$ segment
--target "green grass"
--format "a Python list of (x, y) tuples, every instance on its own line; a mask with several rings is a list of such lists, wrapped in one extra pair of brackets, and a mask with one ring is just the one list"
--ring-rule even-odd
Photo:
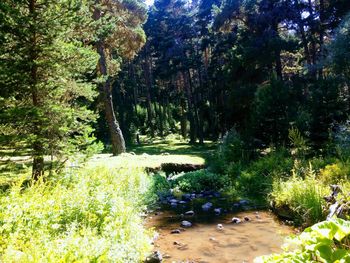
[(217, 144), (213, 142), (209, 141), (205, 141), (204, 144), (194, 144), (192, 145), (184, 141), (177, 139), (172, 139), (156, 140), (149, 142), (144, 142), (140, 145), (135, 145), (128, 148), (128, 152), (133, 152), (136, 154), (143, 154), (145, 153), (151, 155), (171, 154), (172, 155), (183, 155), (195, 157), (200, 157), (204, 158), (208, 157), (209, 153), (215, 151), (217, 148)]
[(291, 215), (295, 218), (295, 223), (299, 224), (303, 223), (307, 226), (314, 224), (325, 219), (325, 215), (323, 211), (323, 208), (325, 204), (323, 197), (329, 194), (329, 188), (313, 177), (309, 176), (304, 179), (294, 176), (286, 181), (281, 180), (277, 180), (274, 182), (271, 197), (275, 204), (276, 208), (287, 207), (291, 210)]

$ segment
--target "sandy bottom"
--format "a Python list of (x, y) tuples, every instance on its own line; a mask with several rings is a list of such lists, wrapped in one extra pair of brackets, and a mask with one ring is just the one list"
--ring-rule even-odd
[[(226, 215), (212, 218), (190, 217), (185, 217), (177, 216), (174, 212), (166, 211), (149, 217), (147, 221), (147, 226), (155, 228), (159, 235), (154, 244), (154, 250), (160, 251), (164, 257), (162, 262), (217, 262), (221, 263), (230, 262), (253, 262), (255, 257), (272, 253), (281, 252), (281, 246), (284, 242), (284, 237), (293, 233), (293, 229), (289, 226), (283, 225), (269, 212), (261, 211), (258, 212), (252, 211)], [(182, 220), (187, 220), (193, 223), (193, 226), (182, 230), (180, 234), (170, 234), (171, 230), (176, 229), (181, 229), (180, 224)], [(246, 215), (251, 221), (238, 224), (230, 223), (233, 216), (243, 219)], [(217, 230), (217, 224), (223, 224), (223, 230)]]

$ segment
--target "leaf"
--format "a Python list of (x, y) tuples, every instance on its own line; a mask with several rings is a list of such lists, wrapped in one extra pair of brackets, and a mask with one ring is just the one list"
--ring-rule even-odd
[(318, 255), (319, 256), (327, 262), (330, 262), (332, 258), (332, 251), (331, 247), (324, 245), (318, 247), (316, 252)]
[(337, 250), (333, 252), (332, 259), (334, 261), (340, 260), (344, 258), (348, 253), (349, 255), (349, 251), (348, 251), (344, 249), (337, 249)]
[(331, 220), (333, 221), (337, 224), (338, 228), (338, 230), (335, 235), (334, 238), (339, 241), (340, 241), (345, 237), (349, 235), (350, 235), (350, 222), (339, 218), (338, 218)]
[(333, 240), (334, 237), (339, 229), (338, 225), (332, 221), (325, 221), (312, 226), (311, 228), (314, 232), (318, 234), (322, 237), (328, 239)]

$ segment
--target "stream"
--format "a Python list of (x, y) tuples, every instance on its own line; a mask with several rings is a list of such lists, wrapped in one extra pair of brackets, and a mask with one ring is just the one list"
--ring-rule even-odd
[[(284, 238), (289, 235), (296, 232), (293, 228), (281, 223), (271, 212), (264, 210), (259, 210), (255, 207), (242, 206), (240, 203), (233, 204), (227, 201), (223, 198), (205, 198), (191, 200), (187, 202), (177, 200), (177, 205), (174, 204), (175, 199), (168, 199), (168, 205), (163, 205), (160, 210), (149, 215), (146, 221), (146, 227), (155, 229), (157, 233), (154, 243), (154, 251), (158, 251), (162, 256), (164, 262), (218, 262), (222, 263), (229, 262), (253, 262), (255, 257), (282, 251), (281, 246), (284, 242)], [(185, 227), (180, 224), (184, 221), (192, 225)], [(242, 221), (238, 223), (232, 222), (232, 218), (238, 219)]]

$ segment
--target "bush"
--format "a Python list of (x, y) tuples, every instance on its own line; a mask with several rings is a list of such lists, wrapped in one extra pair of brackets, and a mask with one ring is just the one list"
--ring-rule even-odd
[(350, 168), (349, 164), (345, 164), (341, 162), (339, 162), (332, 164), (328, 165), (323, 169), (320, 170), (320, 174), (319, 177), (321, 181), (327, 184), (333, 184), (341, 182), (339, 181), (344, 181), (348, 180), (350, 173)]
[(295, 219), (295, 223), (298, 224), (304, 223), (306, 225), (310, 225), (324, 219), (323, 207), (325, 203), (323, 197), (327, 195), (329, 191), (327, 187), (323, 185), (312, 175), (312, 171), (309, 171), (309, 175), (304, 179), (294, 176), (286, 181), (280, 179), (276, 179), (273, 184), (273, 189), (270, 197), (277, 211), (280, 209), (287, 208), (291, 212), (291, 216)]
[(336, 262), (343, 263), (350, 262), (350, 253), (349, 249), (350, 241), (350, 221), (346, 221), (341, 219), (332, 219), (332, 220), (319, 223), (307, 229), (299, 236), (290, 240), (290, 243), (294, 243), (297, 247), (294, 251), (288, 251), (288, 245), (285, 246), (287, 251), (282, 254), (277, 254), (260, 257), (254, 260), (255, 263), (280, 262)]
[(219, 175), (214, 173), (212, 173), (206, 170), (199, 170), (197, 171), (191, 172), (177, 175), (171, 178), (170, 180), (172, 188), (176, 188), (183, 192), (197, 192), (209, 190), (214, 190), (218, 191), (224, 189), (228, 184), (228, 180), (227, 176), (223, 175)]
[(222, 141), (219, 145), (218, 150), (209, 160), (210, 167), (214, 172), (219, 173), (226, 173), (226, 169), (232, 164), (237, 163), (244, 163), (248, 161), (251, 156), (252, 152), (247, 146), (242, 139), (239, 133), (235, 129), (231, 129), (230, 131), (226, 133)]
[(265, 156), (253, 162), (245, 169), (239, 175), (236, 180), (236, 186), (242, 195), (246, 195), (256, 197), (261, 197), (266, 198), (271, 191), (274, 178), (284, 176), (289, 174), (293, 164), (292, 160), (285, 149), (281, 148), (268, 154)]
[(150, 249), (150, 234), (143, 227), (140, 215), (145, 207), (150, 182), (149, 177), (140, 170), (135, 169), (131, 170), (126, 169), (112, 170), (105, 168), (95, 168), (72, 173), (67, 173), (54, 182), (38, 182), (25, 189), (20, 188), (21, 182), (12, 187), (6, 195), (1, 196), (0, 205), (0, 262), (7, 262), (137, 262), (143, 260)]

